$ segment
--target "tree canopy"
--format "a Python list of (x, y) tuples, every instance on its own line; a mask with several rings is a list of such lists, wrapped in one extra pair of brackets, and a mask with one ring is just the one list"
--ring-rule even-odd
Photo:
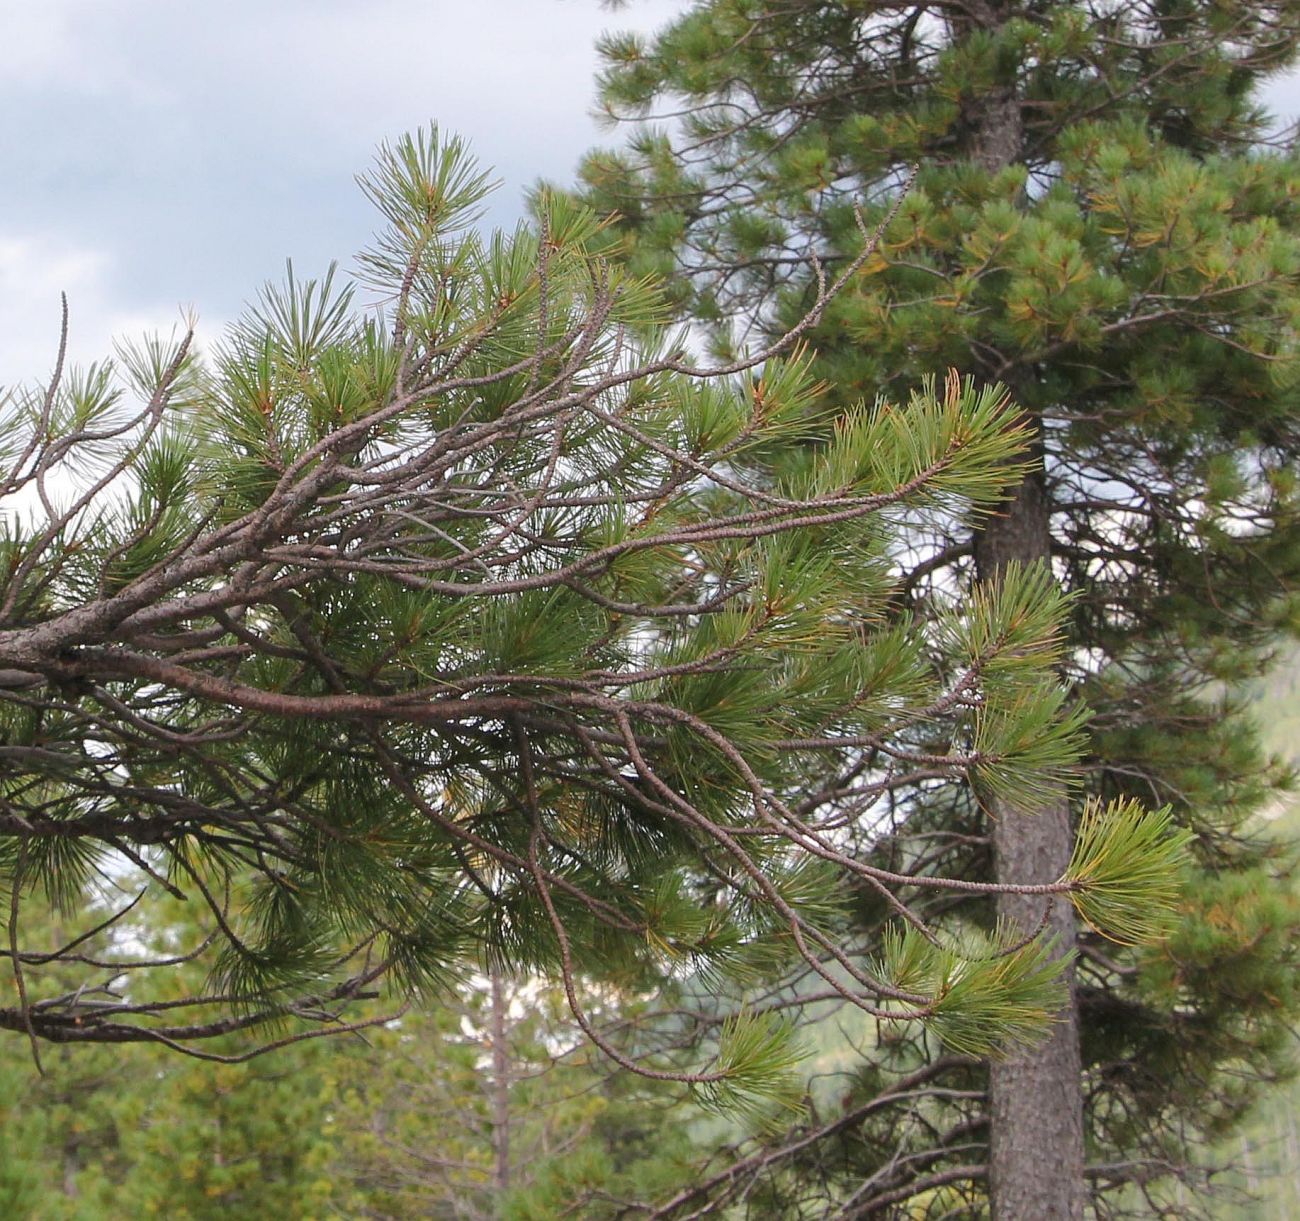
[[(601, 225), (590, 210), (548, 196), (536, 225), (482, 239), (472, 227), (488, 181), (459, 143), (429, 131), (385, 147), (362, 184), (385, 226), (360, 263), (359, 289), (379, 299), (364, 310), (336, 275), (272, 286), (202, 362), (190, 335), (121, 346), (117, 359), (10, 392), (4, 406), (0, 618), (0, 848), (17, 1003), (0, 1009), (0, 1026), (41, 1043), (150, 1041), (225, 1060), (347, 1025), (349, 1005), (390, 985), (399, 997), (444, 988), (476, 969), (534, 972), (557, 981), (585, 1035), (638, 1072), (688, 1081), (709, 1103), (747, 1105), (790, 1093), (791, 1025), (776, 1013), (727, 1015), (715, 1056), (688, 1072), (636, 1061), (602, 1036), (585, 1013), (577, 979), (586, 972), (629, 986), (686, 969), (736, 978), (802, 959), (830, 991), (876, 1016), (927, 1019), (952, 1047), (979, 1052), (1035, 1033), (1060, 999), (1060, 980), (1039, 939), (1006, 929), (956, 941), (926, 923), (913, 896), (1017, 887), (891, 868), (842, 850), (842, 830), (907, 794), (975, 783), (1016, 803), (1069, 780), (1081, 724), (1056, 676), (1061, 601), (1041, 571), (1025, 569), (911, 627), (886, 612), (898, 589), (889, 556), (900, 513), (958, 516), (987, 511), (1019, 468), (1024, 439), (1004, 390), (957, 377), (919, 385), (906, 399), (819, 417), (809, 355), (797, 346), (845, 280), (821, 288), (805, 318), (765, 351), (714, 369), (692, 367), (652, 285), (597, 257)], [(1173, 897), (1182, 836), (1167, 833), (1167, 815), (1123, 801), (1097, 811), (1068, 873), (1026, 890), (1047, 908), (1061, 895), (1123, 938), (1151, 933)], [(870, 962), (840, 952), (832, 933), (849, 879), (873, 889), (898, 917)], [(162, 891), (187, 904), (196, 933), (132, 923), (135, 899)], [(34, 894), (80, 922), (60, 945), (23, 915)], [(179, 960), (208, 963), (204, 989), (158, 990)], [(796, 464), (771, 460), (801, 437), (818, 440)], [(244, 1050), (205, 1050), (205, 1040), (242, 1031)]]
[[(1254, 99), (1257, 85), (1295, 60), (1300, 14), (1295, 3), (1035, 3), (1007, 0), (952, 5), (701, 0), (653, 38), (612, 34), (605, 41), (601, 106), (630, 130), (624, 147), (594, 152), (582, 167), (583, 198), (614, 221), (609, 242), (634, 272), (670, 277), (674, 302), (727, 358), (782, 331), (811, 300), (821, 271), (842, 268), (858, 249), (856, 207), (886, 223), (881, 242), (810, 332), (825, 389), (814, 409), (830, 412), (879, 395), (888, 400), (934, 366), (1009, 385), (1041, 463), (992, 517), (915, 522), (898, 552), (900, 619), (925, 618), (1017, 550), (1047, 562), (1069, 600), (1062, 670), (1089, 711), (1086, 783), (1073, 802), (1076, 822), (1087, 799), (1167, 802), (1196, 837), (1196, 868), (1174, 937), (1158, 953), (1117, 951), (1084, 926), (1077, 979), (1091, 1187), (1097, 1207), (1166, 1174), (1191, 1175), (1200, 1140), (1240, 1114), (1258, 1082), (1281, 1072), (1295, 1008), (1295, 900), (1283, 883), (1290, 859), (1252, 820), (1289, 773), (1263, 752), (1233, 690), (1267, 667), (1279, 632), (1296, 632), (1300, 582), (1299, 417), (1296, 407), (1300, 266), (1295, 153)], [(958, 1064), (935, 1076), (925, 1124), (902, 1128), (896, 1109), (873, 1106), (895, 1077), (943, 1060), (921, 1041), (883, 1047), (853, 1086), (857, 1126), (829, 1119), (822, 1153), (805, 1140), (790, 1195), (825, 1171), (864, 1210), (912, 1198), (941, 1214), (958, 1191), (969, 1208), (983, 1207), (990, 1112), (982, 1075)], [(869, 850), (874, 859), (919, 859), (950, 876), (987, 877), (1022, 848), (1043, 858), (1068, 850), (1069, 811), (1049, 852), (962, 789), (914, 805)], [(866, 945), (885, 912), (867, 896), (860, 903)], [(953, 923), (987, 921), (987, 913), (939, 904)]]

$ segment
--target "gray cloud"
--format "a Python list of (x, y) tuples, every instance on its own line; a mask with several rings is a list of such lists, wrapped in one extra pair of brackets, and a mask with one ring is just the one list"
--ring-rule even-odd
[[(594, 98), (595, 37), (604, 28), (652, 28), (683, 9), (687, 0), (640, 0), (611, 14), (592, 0), (228, 0), (212, 4), (179, 4), (172, 0), (39, 0), (4, 5), (5, 54), (0, 64), (0, 362), (0, 383), (39, 376), (49, 365), (60, 288), (69, 289), (74, 317), (74, 351), (83, 356), (106, 353), (111, 333), (151, 320), (170, 328), (180, 303), (194, 303), (210, 334), (291, 257), (304, 274), (316, 274), (336, 257), (345, 263), (369, 239), (373, 217), (353, 182), (377, 143), (433, 120), (468, 137), (480, 159), (503, 179), (488, 221), (510, 225), (519, 214), (522, 191), (539, 176), (566, 180), (584, 149), (604, 138), (589, 115)], [(1265, 101), (1278, 115), (1294, 119), (1300, 104), (1294, 76), (1270, 87)]]
[[(645, 0), (613, 15), (591, 0), (484, 0), (476, 5), (440, 0), (228, 0), (212, 5), (179, 5), (170, 0), (45, 0), (38, 4), (5, 6), (6, 57), (0, 67), (0, 175), (7, 186), (0, 199), (0, 383), (36, 376), (48, 365), (47, 344), (31, 345), (57, 320), (57, 268), (77, 269), (58, 284), (71, 292), (80, 355), (106, 351), (108, 330), (123, 321), (150, 317), (170, 326), (179, 302), (194, 302), (207, 322), (233, 316), (264, 279), (278, 276), (287, 256), (308, 275), (337, 258), (344, 262), (369, 239), (373, 218), (353, 181), (378, 142), (432, 121), (468, 137), (478, 157), (502, 179), (488, 223), (513, 224), (525, 188), (539, 176), (567, 179), (581, 153), (600, 137), (589, 113), (594, 96), (595, 38), (604, 26), (650, 28), (681, 10), (680, 0)], [(35, 275), (34, 263), (43, 257), (54, 261)]]

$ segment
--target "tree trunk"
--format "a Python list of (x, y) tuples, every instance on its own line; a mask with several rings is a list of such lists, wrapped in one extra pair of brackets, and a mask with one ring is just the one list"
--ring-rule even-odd
[[(1073, 968), (1068, 971), (1069, 999), (1042, 1047), (1014, 1052), (992, 1063), (990, 1071), (990, 1190), (994, 1221), (1082, 1221), (1085, 1200), (1081, 1063)], [(1055, 882), (1067, 869), (1073, 840), (1069, 802), (1063, 794), (1032, 814), (1020, 814), (985, 794), (984, 805), (991, 822), (996, 876), (999, 881), (1034, 883)], [(1024, 567), (1051, 562), (1050, 505), (1042, 467), (1031, 473), (973, 539), (978, 579), (995, 581), (1012, 562)], [(992, 174), (1021, 159), (1024, 132), (1020, 103), (1013, 80), (1000, 87), (983, 91), (967, 106), (968, 153), (973, 161)], [(1042, 917), (1042, 899), (1003, 894), (998, 901), (998, 916), (1028, 932), (1037, 927)], [(1015, 6), (1002, 0), (971, 0), (953, 22), (994, 29), (1007, 20)], [(1072, 954), (1076, 939), (1074, 913), (1067, 901), (1054, 903), (1045, 932), (1056, 937), (1058, 955)], [(1030, 419), (1041, 440), (1041, 420)]]
[(497, 1196), (497, 1213), (504, 1207), (504, 1197), (510, 1186), (510, 1068), (507, 1013), (508, 1001), (499, 971), (493, 969), (490, 974), (491, 990), (491, 1025), (492, 1063), (491, 1102), (494, 1152), (494, 1184)]
[[(1067, 970), (1071, 997), (1042, 1047), (1014, 1051), (990, 1066), (990, 1184), (994, 1221), (1079, 1221), (1085, 1204), (1081, 1064), (1072, 967)], [(997, 879), (1035, 884), (1056, 881), (1068, 866), (1073, 841), (1069, 803), (1063, 796), (1030, 815), (1018, 813), (986, 795), (984, 804), (991, 821)], [(979, 579), (994, 580), (1012, 561), (1027, 565), (1051, 562), (1048, 509), (1041, 472), (1027, 476), (1005, 508), (976, 536), (974, 548)], [(1028, 932), (1041, 922), (1043, 899), (1030, 896), (1000, 895), (998, 916)], [(1071, 953), (1077, 935), (1073, 911), (1067, 901), (1054, 903), (1046, 931), (1058, 939), (1058, 955)]]

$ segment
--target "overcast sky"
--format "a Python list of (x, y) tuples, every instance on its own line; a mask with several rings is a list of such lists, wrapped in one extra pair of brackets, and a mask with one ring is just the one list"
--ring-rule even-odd
[(569, 180), (582, 153), (603, 138), (592, 116), (596, 37), (605, 28), (653, 28), (681, 9), (681, 0), (641, 0), (613, 14), (594, 0), (235, 0), (183, 4), (174, 0), (0, 0), (0, 386), (44, 376), (52, 364), (57, 337), (59, 290), (69, 293), (75, 355), (85, 360), (108, 353), (111, 335), (172, 326), (183, 303), (198, 308), (201, 334), (211, 339), (266, 279), (279, 279), (287, 256), (303, 275), (320, 274), (333, 258), (347, 266), (375, 229), (373, 214), (352, 179), (369, 164), (375, 144), (433, 121), (470, 139), (474, 153), (502, 179), (488, 223), (514, 224), (525, 189), (539, 177)]
[[(582, 152), (608, 136), (592, 120), (595, 37), (605, 28), (654, 28), (685, 6), (685, 0), (639, 0), (612, 14), (593, 0), (341, 0), (0, 0), (0, 385), (44, 376), (54, 359), (60, 289), (70, 296), (74, 353), (83, 360), (108, 353), (110, 336), (174, 324), (184, 303), (197, 307), (202, 335), (211, 340), (264, 280), (279, 278), (286, 256), (303, 275), (319, 274), (333, 257), (347, 265), (375, 226), (352, 176), (367, 167), (374, 145), (433, 120), (468, 137), (481, 161), (495, 167), (502, 182), (490, 221), (513, 224), (524, 189), (539, 177), (568, 181)], [(1291, 81), (1270, 92), (1271, 107), (1290, 117), (1300, 111), (1300, 93)]]

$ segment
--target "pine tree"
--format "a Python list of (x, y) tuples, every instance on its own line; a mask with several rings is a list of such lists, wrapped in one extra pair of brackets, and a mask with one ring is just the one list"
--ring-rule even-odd
[[(3, 418), (3, 494), (24, 500), (0, 538), (3, 875), (16, 1002), (0, 1009), (0, 1027), (40, 1042), (152, 1042), (228, 1062), (349, 1025), (349, 1007), (381, 990), (433, 995), (475, 970), (547, 977), (565, 992), (576, 1025), (614, 1061), (653, 1079), (687, 1082), (710, 1106), (745, 1111), (791, 1097), (797, 1048), (780, 1014), (742, 1010), (723, 1019), (713, 1056), (693, 1066), (627, 1053), (601, 1034), (581, 1000), (584, 974), (633, 990), (693, 966), (735, 979), (782, 958), (803, 961), (845, 1000), (882, 1019), (927, 1020), (976, 1052), (1039, 1033), (1061, 998), (1059, 974), (1042, 943), (996, 929), (977, 943), (948, 940), (914, 911), (913, 896), (948, 882), (889, 870), (840, 850), (843, 819), (917, 787), (977, 784), (1003, 801), (1031, 804), (1069, 780), (1080, 727), (1056, 676), (1061, 606), (1040, 571), (1010, 567), (999, 583), (914, 629), (888, 623), (895, 515), (907, 508), (970, 516), (999, 501), (1025, 441), (1002, 391), (957, 377), (916, 386), (906, 403), (811, 419), (815, 385), (798, 344), (839, 283), (772, 349), (718, 369), (696, 370), (681, 353), (653, 287), (596, 257), (599, 220), (559, 196), (542, 203), (539, 225), (484, 239), (471, 228), (488, 181), (460, 144), (428, 131), (385, 148), (363, 184), (386, 224), (359, 266), (379, 310), (359, 310), (334, 276), (270, 287), (203, 366), (190, 355), (191, 336), (122, 347), (117, 364), (55, 372), (48, 385), (10, 395)], [(969, 890), (1066, 901), (1119, 930), (1153, 933), (1173, 898), (1182, 836), (1165, 833), (1168, 815), (1117, 802), (1083, 836), (1079, 863), (1043, 884), (955, 883)], [(900, 922), (870, 965), (841, 954), (831, 935), (847, 876), (887, 894)], [(162, 928), (143, 953), (124, 896), (162, 891), (194, 907), (198, 941)], [(34, 893), (81, 923), (56, 946), (22, 920)], [(177, 960), (208, 963), (207, 988), (182, 989)], [(244, 1033), (252, 1042), (240, 1053), (204, 1051), (205, 1041)], [(803, 436), (820, 442), (795, 465), (771, 460)], [(110, 935), (112, 952), (80, 957), (78, 937)], [(80, 965), (75, 987), (44, 977)], [(133, 976), (162, 977), (163, 1002)]]
[[(463, 993), (370, 1029), (364, 1038), (303, 1040), (269, 1055), (227, 1063), (180, 1057), (161, 1045), (46, 1047), (39, 1078), (21, 1039), (0, 1043), (0, 1140), (0, 1215), (48, 1221), (93, 1221), (106, 1217), (369, 1217), (539, 1218), (617, 1215), (620, 1197), (680, 1189), (691, 1170), (689, 1123), (700, 1118), (672, 1082), (652, 1082), (608, 1065), (576, 1030), (561, 991), (532, 981), (494, 989), (477, 980)], [(182, 933), (189, 912), (165, 894), (160, 901), (137, 905), (131, 918), (142, 943)], [(602, 1030), (634, 1032), (636, 1010), (584, 989), (583, 998)], [(506, 1121), (510, 1130), (508, 1173), (498, 1175), (497, 1094), (507, 1086)], [(180, 991), (202, 989), (205, 969), (198, 961), (174, 965)], [(245, 1051), (237, 1034), (206, 1042), (203, 1049), (217, 1056)], [(111, 938), (102, 935), (82, 944), (83, 953), (112, 954)], [(67, 934), (65, 922), (47, 914), (44, 931), (57, 940)], [(498, 1030), (509, 1068), (504, 1082), (497, 1080)], [(159, 972), (148, 982), (174, 995), (178, 985)], [(38, 904), (25, 909), (29, 936), (42, 916)]]
[[(331, 1173), (339, 1135), (334, 1123), (343, 1081), (365, 1071), (366, 1047), (359, 1039), (304, 1039), (271, 1056), (248, 1058), (246, 1040), (231, 1034), (204, 1041), (204, 1058), (183, 1058), (161, 1043), (138, 1041), (124, 1045), (67, 1043), (43, 1047), (38, 1075), (24, 1041), (11, 1035), (0, 1046), (0, 1077), (5, 1101), (0, 1107), (0, 1136), (6, 1149), (0, 1181), (0, 1215), (61, 1221), (89, 1221), (121, 1215), (189, 1219), (229, 1216), (320, 1216), (330, 1208), (347, 1210), (346, 1182)], [(116, 939), (129, 933), (138, 959), (192, 935), (193, 912), (161, 890), (156, 898), (144, 895), (118, 925), (82, 937), (74, 957), (41, 965), (28, 999), (36, 1007), (84, 986), (85, 959), (106, 963), (122, 956)], [(136, 1003), (160, 1005), (203, 991), (207, 966), (199, 959), (172, 961), (168, 970), (136, 974), (130, 984)], [(85, 930), (36, 899), (23, 904), (23, 935), (31, 941), (63, 946)], [(82, 990), (86, 1005), (105, 995)]]
[[(911, 619), (1012, 562), (1047, 562), (1071, 601), (1065, 671), (1092, 717), (1087, 789), (1094, 796), (1169, 802), (1196, 836), (1198, 870), (1178, 931), (1162, 953), (1114, 951), (1084, 926), (1077, 993), (1049, 1048), (993, 1065), (989, 1105), (934, 1106), (925, 1135), (897, 1145), (888, 1115), (863, 1141), (853, 1173), (869, 1185), (853, 1204), (866, 1216), (935, 1185), (940, 1213), (959, 1189), (976, 1208), (991, 1173), (994, 1212), (1006, 1217), (1081, 1215), (1086, 1156), (1094, 1197), (1186, 1170), (1198, 1137), (1230, 1121), (1252, 1094), (1241, 1073), (1273, 1074), (1294, 1008), (1294, 904), (1273, 880), (1284, 864), (1251, 830), (1250, 814), (1286, 775), (1267, 760), (1224, 686), (1261, 670), (1278, 631), (1300, 627), (1296, 393), (1300, 266), (1295, 157), (1267, 146), (1268, 119), (1251, 99), (1256, 84), (1295, 59), (1300, 13), (1295, 3), (1040, 3), (1000, 0), (934, 6), (866, 0), (706, 0), (651, 39), (608, 36), (600, 97), (609, 116), (638, 123), (625, 150), (593, 153), (582, 168), (585, 198), (619, 220), (613, 241), (633, 270), (675, 277), (675, 302), (703, 325), (720, 356), (782, 329), (860, 245), (859, 229), (885, 219), (884, 238), (813, 332), (825, 410), (896, 393), (928, 368), (947, 366), (1009, 386), (1040, 464), (977, 529), (929, 517), (895, 555), (904, 581), (897, 613)], [(971, 800), (913, 806), (895, 837), (868, 850), (967, 877), (1005, 876), (1055, 877), (1070, 852), (1070, 809), (1062, 793), (1046, 797), (1032, 822), (978, 790)], [(952, 1065), (934, 1089), (981, 1092), (969, 1067)], [(1074, 1012), (1081, 1017), (1088, 1119), (1083, 1114)], [(1031, 927), (1036, 916), (1011, 895), (999, 912)], [(1063, 947), (1076, 941), (1069, 911), (1052, 919)], [(891, 1080), (864, 1072), (862, 1107)], [(992, 1114), (992, 1150), (969, 1155), (971, 1134), (982, 1144)]]
[[(695, 1158), (689, 1127), (701, 1117), (672, 1082), (650, 1081), (609, 1065), (575, 1026), (562, 991), (532, 980), (509, 981), (496, 977), (452, 1003), (411, 1015), (374, 1037), (375, 1056), (349, 1058), (340, 1077), (340, 1102), (332, 1115), (338, 1139), (328, 1172), (362, 1214), (396, 1219), (434, 1216), (540, 1221), (563, 1217), (613, 1218), (623, 1215), (626, 1199), (674, 1193), (689, 1180)], [(586, 988), (582, 999), (601, 1029), (628, 1051), (644, 1001), (627, 1000), (609, 988)]]

